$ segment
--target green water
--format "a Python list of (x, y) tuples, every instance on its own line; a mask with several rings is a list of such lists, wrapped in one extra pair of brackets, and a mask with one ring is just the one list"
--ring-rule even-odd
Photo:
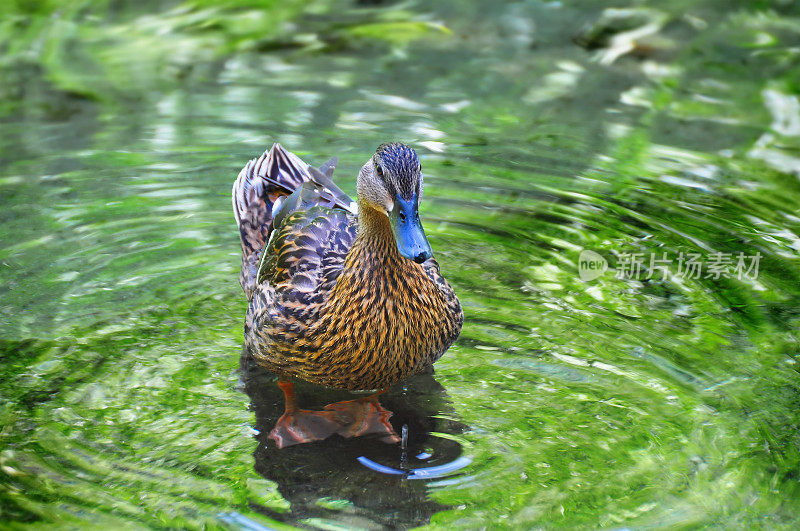
[[(642, 528), (646, 527), (795, 528), (800, 522), (800, 352), (800, 10), (790, 1), (546, 2), (238, 1), (224, 8), (209, 0), (183, 2), (77, 1), (3, 2), (0, 17), (0, 527), (303, 528)], [(386, 140), (408, 141), (421, 155), (426, 185), (422, 216), (434, 253), (464, 304), (463, 334), (430, 374), (416, 377), (383, 398), (398, 432), (407, 426), (408, 448), (371, 439), (333, 439), (278, 451), (266, 436), (283, 408), (273, 377), (240, 360), (246, 303), (238, 285), (239, 245), (230, 204), (230, 185), (243, 165), (277, 140), (312, 164), (339, 155), (338, 182), (351, 194), (359, 166)], [(581, 250), (595, 251), (610, 265), (597, 279), (580, 280), (578, 265)], [(605, 7), (638, 9), (607, 32), (581, 29), (602, 19)], [(310, 385), (297, 389), (303, 407), (321, 406), (342, 396)], [(360, 457), (399, 471), (444, 466), (429, 479), (381, 473), (362, 464)], [(738, 255), (759, 257), (757, 274), (737, 275)], [(732, 260), (725, 275), (709, 275), (715, 252)], [(687, 274), (679, 253), (704, 263), (699, 279)], [(639, 32), (630, 51), (618, 31)], [(628, 267), (633, 253), (640, 253), (641, 271)], [(667, 273), (649, 264), (665, 255)]]

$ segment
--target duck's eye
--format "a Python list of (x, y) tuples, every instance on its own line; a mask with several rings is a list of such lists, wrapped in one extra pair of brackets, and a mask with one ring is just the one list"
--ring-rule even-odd
[(383, 170), (381, 166), (376, 164), (376, 170), (379, 177), (383, 178)]

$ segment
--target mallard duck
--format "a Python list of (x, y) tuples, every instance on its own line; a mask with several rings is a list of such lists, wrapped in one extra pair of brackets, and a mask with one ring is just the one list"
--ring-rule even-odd
[(373, 156), (362, 166), (357, 179), (357, 204), (330, 179), (338, 159), (331, 159), (317, 170), (277, 144), (242, 169), (233, 187), (233, 208), (240, 232), (242, 251), (241, 285), (249, 300), (245, 328), (246, 343), (258, 363), (274, 373), (332, 387), (353, 390), (382, 390), (426, 369), (443, 355), (460, 333), (463, 315), (457, 296), (441, 274), (420, 221), (418, 207), (424, 191), (420, 160), (413, 149), (399, 142), (380, 145)]
[[(277, 144), (244, 167), (233, 185), (233, 209), (241, 235), (242, 259), (240, 282), (249, 302), (245, 325), (245, 344), (257, 363), (281, 377), (281, 387), (286, 394), (287, 415), (295, 412), (289, 377), (294, 377), (317, 384), (348, 390), (383, 390), (433, 365), (459, 336), (463, 320), (462, 308), (453, 290), (441, 274), (417, 212), (423, 191), (423, 178), (419, 158), (413, 149), (401, 143), (383, 143), (362, 167), (357, 178), (357, 204), (330, 179), (338, 159), (332, 159), (316, 169)], [(381, 423), (389, 429), (384, 417)]]

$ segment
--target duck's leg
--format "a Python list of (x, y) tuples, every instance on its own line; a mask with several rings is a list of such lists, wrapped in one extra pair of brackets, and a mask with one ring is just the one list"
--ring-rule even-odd
[(284, 393), (285, 403), (285, 411), (269, 434), (269, 438), (274, 440), (279, 449), (289, 446), (311, 442), (325, 439), (341, 430), (342, 426), (335, 413), (331, 411), (312, 411), (299, 409), (296, 404), (294, 394), (294, 386), (290, 381), (280, 379), (278, 385)]
[(384, 435), (384, 442), (395, 443), (401, 441), (389, 422), (392, 412), (382, 407), (378, 400), (378, 396), (386, 390), (358, 399), (338, 402), (325, 406), (325, 410), (334, 412), (341, 428), (336, 432), (344, 438), (356, 437), (371, 434)]

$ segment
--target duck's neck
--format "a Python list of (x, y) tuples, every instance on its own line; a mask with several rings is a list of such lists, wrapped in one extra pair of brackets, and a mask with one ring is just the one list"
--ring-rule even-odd
[(406, 261), (400, 254), (395, 239), (389, 219), (385, 214), (374, 209), (363, 202), (359, 200), (359, 207), (357, 236), (347, 259), (373, 264), (377, 263), (402, 267)]

